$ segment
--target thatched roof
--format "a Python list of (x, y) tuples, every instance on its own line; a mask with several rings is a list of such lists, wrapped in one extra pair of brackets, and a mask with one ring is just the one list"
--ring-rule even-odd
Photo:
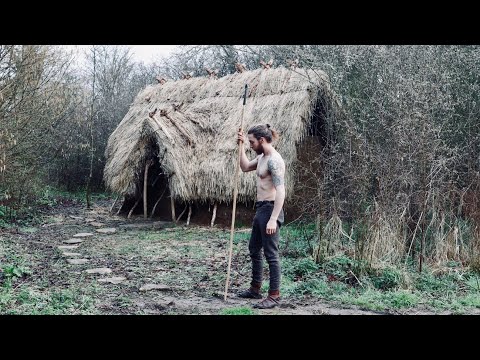
[[(114, 192), (131, 195), (135, 193), (135, 185), (142, 177), (146, 158), (150, 156), (147, 151), (149, 142), (155, 141), (159, 148), (158, 157), (164, 172), (169, 178), (170, 191), (176, 199), (195, 201), (215, 200), (221, 202), (231, 202), (237, 158), (236, 134), (241, 122), (244, 85), (248, 84), (248, 95), (244, 111), (244, 130), (257, 123), (268, 123), (280, 133), (280, 139), (274, 145), (284, 159), (287, 167), (286, 181), (287, 195), (292, 191), (293, 174), (288, 170), (296, 158), (296, 145), (307, 132), (311, 116), (318, 99), (331, 99), (327, 76), (323, 72), (300, 69), (292, 70), (282, 67), (267, 70), (261, 69), (232, 74), (218, 79), (203, 77), (168, 82), (150, 86), (140, 92), (126, 115), (109, 139), (106, 151), (107, 161), (104, 176), (107, 186)], [(239, 201), (254, 200), (256, 191), (255, 172), (240, 174)], [(252, 159), (256, 155), (248, 148), (247, 156)], [(157, 109), (153, 118), (148, 115)], [(245, 148), (250, 147), (247, 141)]]

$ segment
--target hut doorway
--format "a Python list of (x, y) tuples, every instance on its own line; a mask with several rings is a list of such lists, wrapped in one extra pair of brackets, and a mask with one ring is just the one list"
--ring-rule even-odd
[[(119, 212), (123, 215), (132, 216), (144, 215), (144, 186), (146, 183), (147, 189), (147, 218), (153, 218), (160, 220), (171, 221), (171, 211), (170, 194), (168, 181), (168, 177), (163, 170), (162, 166), (162, 162), (165, 157), (164, 153), (161, 154), (157, 143), (153, 138), (149, 137), (142, 140), (140, 144), (142, 148), (143, 157), (143, 161), (140, 161), (135, 171), (136, 178), (135, 195), (126, 196)], [(145, 174), (147, 174), (147, 180), (145, 183)]]

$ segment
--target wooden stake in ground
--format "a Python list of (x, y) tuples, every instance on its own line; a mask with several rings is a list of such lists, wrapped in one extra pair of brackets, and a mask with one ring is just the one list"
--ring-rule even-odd
[(119, 208), (117, 212), (116, 211), (116, 215), (119, 215), (122, 209), (125, 204), (126, 199), (124, 195), (124, 198), (122, 204)]
[(187, 219), (187, 221), (186, 225), (188, 226), (189, 225), (192, 212), (192, 207), (190, 203), (189, 205), (189, 209)]
[(178, 217), (177, 216), (176, 222), (178, 223), (181, 218), (187, 209), (188, 208), (188, 204), (187, 204), (184, 209)]
[(175, 224), (176, 223), (175, 206), (175, 201), (173, 197), (173, 195), (171, 195), (171, 204), (172, 220)]
[(152, 160), (148, 160), (146, 163), (145, 167), (144, 176), (144, 184), (143, 193), (144, 213), (144, 218), (146, 219), (148, 214), (147, 213), (147, 202), (148, 198), (147, 197), (148, 175), (148, 171), (150, 166), (153, 165), (153, 161)]
[(167, 187), (165, 187), (164, 190), (154, 205), (153, 209), (151, 213), (150, 219), (153, 218), (154, 213), (156, 208), (158, 204), (162, 198), (166, 191)]
[(211, 222), (211, 227), (215, 226), (214, 225), (215, 220), (216, 218), (217, 204), (215, 201), (214, 205), (212, 217)]
[(128, 220), (131, 216), (134, 210), (142, 198), (141, 194), (138, 199), (137, 199), (135, 203), (128, 214), (127, 218)]
[(109, 213), (113, 213), (112, 212), (120, 196), (120, 194), (118, 194), (116, 198), (109, 211)]
[[(234, 229), (235, 223), (236, 205), (236, 201), (238, 193), (238, 181), (239, 175), (241, 154), (243, 143), (240, 141), (238, 141), (238, 156), (234, 184), (233, 204), (232, 215), (231, 229), (229, 249), (228, 265), (226, 282), (225, 286), (224, 301), (225, 301), (227, 297), (229, 280), (231, 263), (233, 244)], [(246, 102), (247, 90), (247, 83), (245, 87), (243, 99), (243, 103), (241, 117), (241, 124), (239, 130), (243, 130), (243, 126), (244, 110)]]

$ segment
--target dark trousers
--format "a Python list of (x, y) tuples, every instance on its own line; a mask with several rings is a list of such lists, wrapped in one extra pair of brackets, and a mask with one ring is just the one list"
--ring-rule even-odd
[(263, 276), (263, 262), (262, 247), (267, 262), (269, 266), (270, 281), (269, 286), (269, 291), (279, 291), (281, 275), (279, 253), (279, 230), (284, 221), (284, 213), (282, 208), (277, 220), (277, 228), (275, 234), (266, 234), (266, 227), (272, 213), (274, 206), (273, 202), (264, 201), (256, 203), (256, 213), (253, 222), (253, 226), (249, 246), (249, 250), (252, 263), (252, 286), (255, 282), (257, 285), (262, 283)]

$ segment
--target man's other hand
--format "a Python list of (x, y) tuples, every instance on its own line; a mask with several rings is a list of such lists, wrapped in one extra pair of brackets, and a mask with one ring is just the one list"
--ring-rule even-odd
[(270, 219), (267, 224), (266, 233), (268, 235), (274, 234), (276, 231), (277, 225), (277, 221), (272, 219)]

